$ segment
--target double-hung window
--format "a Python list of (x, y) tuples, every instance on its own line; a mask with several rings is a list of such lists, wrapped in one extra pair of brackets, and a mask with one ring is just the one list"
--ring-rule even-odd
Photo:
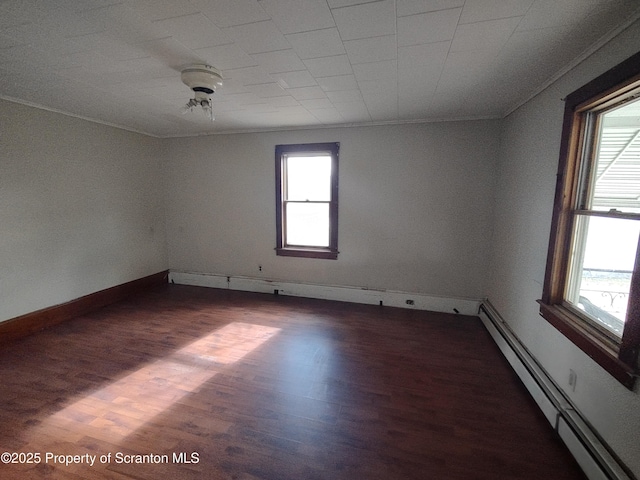
[(275, 153), (276, 173), (276, 207), (277, 241), (276, 251), (277, 255), (317, 258), (336, 259), (338, 254), (338, 163), (339, 143), (318, 143), (314, 144), (277, 145)]
[(540, 302), (542, 315), (622, 383), (631, 389), (635, 380), (640, 340), (640, 53), (567, 97), (553, 219), (543, 297)]

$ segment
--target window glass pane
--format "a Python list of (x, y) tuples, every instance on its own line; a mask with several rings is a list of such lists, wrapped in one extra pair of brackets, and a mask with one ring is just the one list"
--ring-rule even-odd
[(600, 128), (598, 140), (596, 144), (596, 165), (592, 173), (594, 186), (592, 190), (591, 209), (608, 211), (614, 208), (621, 211), (640, 213), (640, 99), (627, 103), (600, 116)]
[(586, 312), (589, 316), (615, 334), (622, 336), (628, 301), (631, 277), (633, 271), (640, 230), (640, 221), (624, 219), (577, 215), (576, 221), (572, 260), (565, 299)]
[(288, 156), (286, 160), (286, 176), (287, 180), (286, 197), (289, 200), (300, 201), (330, 201), (331, 191), (331, 156)]
[(323, 247), (329, 247), (329, 204), (321, 203), (287, 203), (286, 208), (286, 244), (289, 245)]

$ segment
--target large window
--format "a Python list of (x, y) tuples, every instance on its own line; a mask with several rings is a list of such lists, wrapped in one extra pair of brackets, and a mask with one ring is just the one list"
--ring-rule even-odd
[(339, 143), (321, 143), (317, 144), (276, 145), (276, 203), (277, 239), (276, 253), (280, 255), (317, 258), (336, 259), (338, 254), (337, 244), (338, 236), (338, 161)]
[(640, 168), (640, 53), (567, 96), (553, 220), (541, 310), (543, 316), (627, 387), (632, 388), (635, 380), (640, 342)]

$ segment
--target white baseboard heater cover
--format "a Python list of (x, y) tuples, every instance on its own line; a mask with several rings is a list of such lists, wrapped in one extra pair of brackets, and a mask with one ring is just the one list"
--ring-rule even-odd
[(350, 286), (311, 284), (261, 278), (202, 273), (171, 270), (169, 274), (169, 282), (179, 284), (262, 293), (275, 293), (279, 295), (292, 296), (386, 306), (476, 316), (480, 303), (479, 299), (430, 295), (419, 293), (354, 287)]
[(489, 301), (485, 300), (480, 305), (478, 314), (481, 320), (509, 363), (520, 378), (540, 408), (590, 480), (633, 480), (611, 453), (569, 400), (514, 334)]

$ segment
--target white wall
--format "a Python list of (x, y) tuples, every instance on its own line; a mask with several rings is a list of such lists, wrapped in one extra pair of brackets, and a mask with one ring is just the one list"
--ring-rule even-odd
[[(640, 23), (638, 22), (505, 120), (498, 170), (495, 209), (496, 215), (492, 259), (492, 272), (488, 290), (490, 299), (518, 336), (571, 398), (586, 418), (636, 475), (640, 477), (640, 397), (621, 385), (539, 316), (536, 300), (541, 297), (553, 204), (564, 106), (562, 98), (623, 60), (640, 50)], [(578, 376), (575, 393), (568, 387), (569, 369), (574, 370)]]
[[(483, 121), (413, 125), (311, 130), (212, 136), (171, 140), (167, 164), (167, 231), (170, 269), (321, 284), (387, 289), (446, 296), (481, 298), (485, 291), (485, 270), (488, 264), (492, 211), (493, 174), (498, 145), (499, 122)], [(275, 256), (275, 144), (340, 142), (339, 203), (339, 260), (305, 259)]]
[(162, 171), (160, 167), (161, 140), (38, 109), (0, 100), (0, 281), (0, 321), (71, 300), (93, 292), (167, 269), (164, 218)]

